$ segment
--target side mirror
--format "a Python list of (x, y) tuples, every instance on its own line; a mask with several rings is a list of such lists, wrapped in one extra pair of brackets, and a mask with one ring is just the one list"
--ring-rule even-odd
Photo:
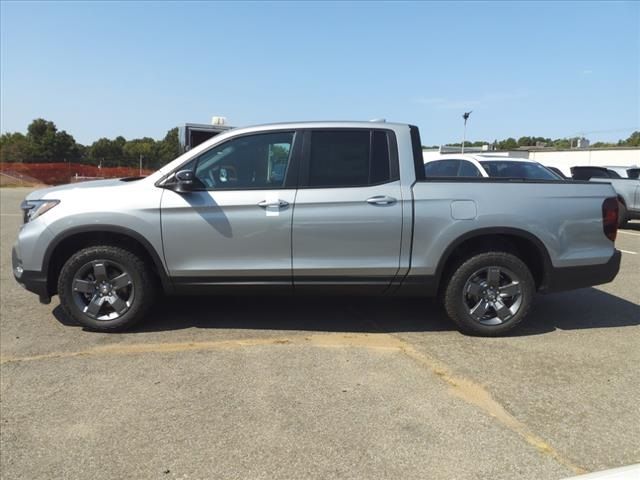
[(196, 179), (194, 170), (181, 170), (174, 175), (176, 180), (173, 186), (175, 191), (179, 193), (183, 193), (190, 192), (196, 189), (195, 180)]

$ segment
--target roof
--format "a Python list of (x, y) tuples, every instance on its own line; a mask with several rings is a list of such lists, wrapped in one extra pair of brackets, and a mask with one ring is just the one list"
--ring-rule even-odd
[(376, 126), (380, 128), (389, 127), (407, 127), (408, 123), (400, 123), (381, 121), (358, 121), (336, 120), (330, 120), (328, 121), (300, 121), (262, 124), (242, 127), (242, 130), (269, 128), (274, 127), (297, 129), (304, 128), (372, 128)]

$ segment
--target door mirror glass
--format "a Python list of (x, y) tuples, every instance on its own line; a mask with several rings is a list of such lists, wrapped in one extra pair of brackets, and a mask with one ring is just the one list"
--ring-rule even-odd
[(193, 191), (198, 189), (195, 181), (195, 174), (193, 170), (180, 170), (175, 175), (175, 181), (171, 185), (175, 191), (181, 193)]
[(176, 173), (176, 179), (180, 182), (187, 184), (193, 184), (193, 181), (195, 176), (193, 171), (191, 170), (183, 170)]

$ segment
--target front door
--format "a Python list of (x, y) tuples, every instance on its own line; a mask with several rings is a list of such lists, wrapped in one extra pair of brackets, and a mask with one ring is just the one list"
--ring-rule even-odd
[(194, 171), (200, 190), (186, 193), (177, 193), (168, 189), (163, 194), (161, 206), (162, 231), (165, 258), (170, 275), (179, 291), (193, 291), (206, 290), (211, 287), (292, 286), (291, 239), (292, 214), (296, 191), (294, 186), (288, 189), (286, 180), (294, 146), (295, 132), (284, 131), (249, 135), (233, 138), (206, 151), (185, 167)]

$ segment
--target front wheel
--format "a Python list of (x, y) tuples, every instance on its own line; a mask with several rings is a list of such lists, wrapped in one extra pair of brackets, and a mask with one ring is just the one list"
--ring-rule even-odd
[(482, 336), (499, 336), (512, 329), (527, 316), (535, 293), (535, 282), (528, 267), (515, 255), (504, 252), (488, 252), (475, 255), (463, 262), (452, 274), (444, 292), (444, 305), (449, 316), (464, 333)]
[(95, 246), (83, 249), (69, 258), (62, 268), (58, 281), (58, 291), (61, 304), (66, 313), (87, 328), (97, 331), (113, 331), (122, 330), (141, 320), (153, 303), (155, 294), (155, 280), (144, 261), (135, 254), (122, 248), (111, 246)]

